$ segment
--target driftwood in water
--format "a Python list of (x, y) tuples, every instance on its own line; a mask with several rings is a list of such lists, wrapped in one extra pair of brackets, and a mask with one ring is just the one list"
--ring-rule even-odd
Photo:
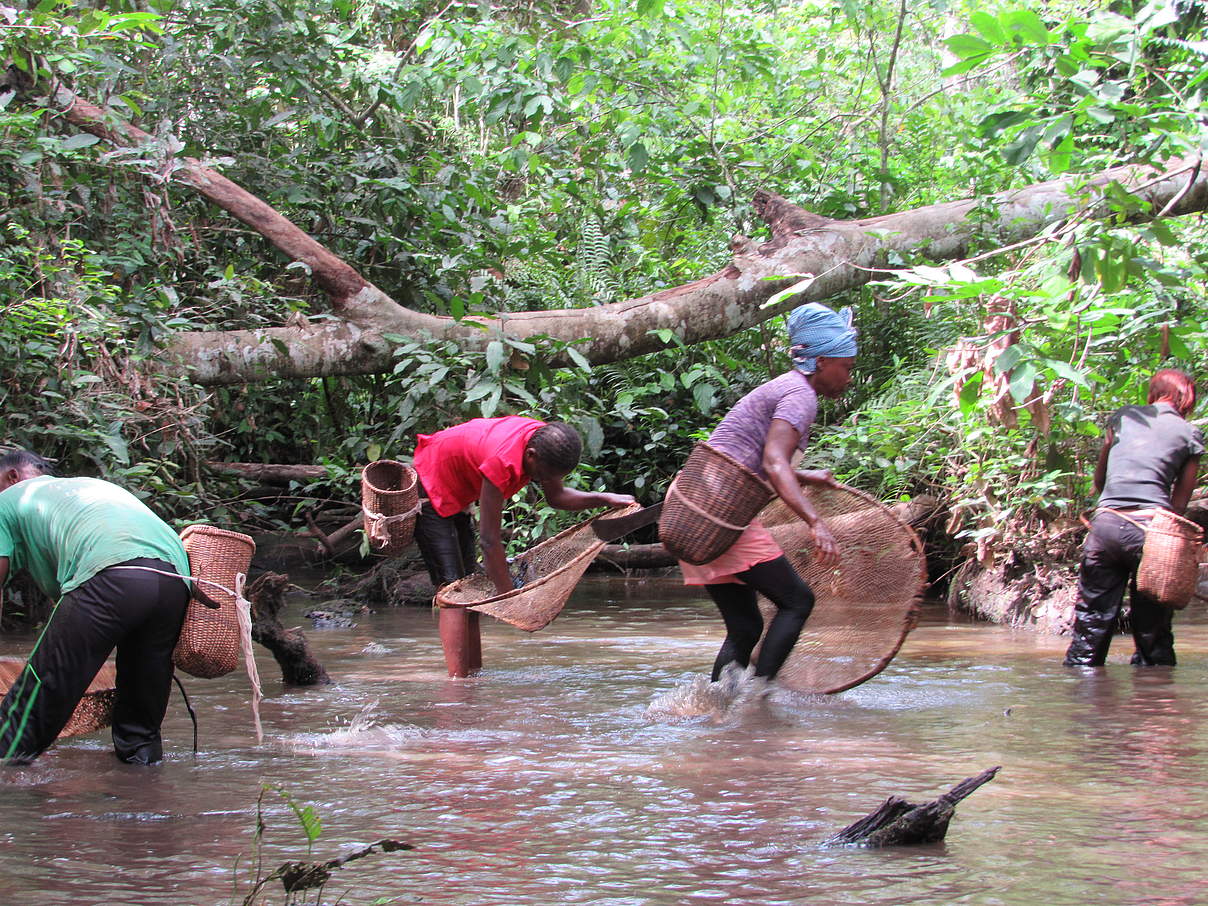
[(286, 892), (290, 893), (322, 887), (330, 880), (333, 871), (352, 861), (362, 858), (379, 850), (384, 853), (414, 850), (413, 845), (392, 839), (382, 839), (374, 843), (335, 859), (324, 862), (304, 862), (294, 861), (283, 863), (270, 877), (279, 877)]
[(937, 798), (921, 805), (912, 804), (899, 797), (890, 797), (875, 811), (825, 841), (823, 846), (851, 845), (877, 847), (939, 842), (944, 839), (957, 803), (994, 777), (1001, 768), (997, 766), (964, 780)]
[(282, 671), (283, 681), (290, 685), (314, 685), (330, 683), (331, 679), (322, 665), (313, 655), (300, 628), (285, 629), (278, 616), (284, 605), (284, 594), (290, 583), (287, 576), (275, 573), (265, 573), (256, 579), (249, 588), (253, 619), (252, 640), (265, 646), (273, 655)]

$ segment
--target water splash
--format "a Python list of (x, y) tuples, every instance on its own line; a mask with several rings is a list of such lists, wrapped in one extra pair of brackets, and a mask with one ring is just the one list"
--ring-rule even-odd
[(426, 735), (424, 730), (416, 726), (382, 723), (378, 712), (379, 700), (373, 699), (364, 705), (346, 726), (326, 732), (297, 734), (286, 741), (295, 750), (312, 751), (333, 749), (380, 750), (397, 749), (422, 738)]
[(743, 716), (760, 707), (771, 689), (766, 679), (754, 675), (752, 666), (744, 670), (734, 663), (725, 667), (717, 683), (702, 675), (697, 675), (655, 698), (645, 710), (646, 719), (657, 722), (682, 723), (703, 720), (710, 723), (719, 724), (740, 722)]

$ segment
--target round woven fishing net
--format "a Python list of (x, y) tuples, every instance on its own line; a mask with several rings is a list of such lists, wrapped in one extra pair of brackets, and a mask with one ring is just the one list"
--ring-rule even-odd
[[(778, 684), (807, 693), (834, 693), (848, 689), (876, 675), (888, 665), (915, 624), (927, 577), (923, 548), (914, 530), (889, 508), (869, 496), (846, 486), (828, 487), (805, 485), (802, 489), (837, 540), (842, 562), (834, 569), (821, 567), (811, 555), (809, 528), (778, 498), (766, 506), (758, 518), (771, 532), (799, 574), (809, 583), (817, 599), (798, 641), (776, 678)], [(775, 611), (774, 605), (760, 599), (766, 627)]]
[[(112, 721), (112, 712), (116, 694), (116, 682), (115, 665), (111, 662), (104, 664), (83, 695), (63, 730), (59, 734), (60, 738), (90, 733), (110, 725)], [(13, 657), (0, 657), (0, 695), (5, 694), (21, 675), (26, 661)]]
[[(501, 595), (496, 594), (494, 585), (485, 574), (474, 574), (442, 587), (436, 595), (435, 603), (441, 607), (462, 606), (489, 615), (529, 632), (537, 631), (552, 622), (564, 607), (586, 569), (607, 542), (597, 537), (592, 526), (598, 516), (570, 528), (544, 541), (515, 558), (512, 564), (512, 574), (523, 583), (521, 587)], [(624, 515), (640, 510), (640, 506), (634, 505), (605, 513), (600, 516)]]

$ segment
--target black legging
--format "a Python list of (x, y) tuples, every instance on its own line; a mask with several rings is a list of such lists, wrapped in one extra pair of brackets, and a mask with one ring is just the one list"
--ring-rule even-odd
[(725, 665), (735, 662), (745, 669), (749, 665), (751, 653), (763, 633), (763, 619), (757, 603), (757, 593), (761, 593), (776, 605), (777, 611), (770, 625), (756, 664), (756, 675), (770, 679), (775, 677), (796, 643), (804, 623), (812, 611), (815, 598), (809, 586), (794, 569), (785, 556), (758, 564), (736, 575), (746, 584), (712, 584), (704, 586), (719, 608), (727, 629), (727, 635), (714, 664), (711, 680), (717, 681)]

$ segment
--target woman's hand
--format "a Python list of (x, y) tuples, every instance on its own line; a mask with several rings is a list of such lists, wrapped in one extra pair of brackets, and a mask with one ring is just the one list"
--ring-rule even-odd
[(796, 473), (799, 481), (803, 483), (814, 484), (833, 488), (839, 486), (838, 482), (834, 479), (832, 472), (828, 469), (823, 469), (819, 470), (797, 470)]
[(626, 507), (634, 504), (637, 502), (635, 497), (628, 494), (600, 493), (599, 496), (603, 502), (602, 505), (614, 508)]
[(814, 536), (813, 541), (816, 556), (820, 565), (833, 568), (839, 565), (841, 558), (840, 552), (835, 538), (824, 522), (819, 518), (811, 527)]

